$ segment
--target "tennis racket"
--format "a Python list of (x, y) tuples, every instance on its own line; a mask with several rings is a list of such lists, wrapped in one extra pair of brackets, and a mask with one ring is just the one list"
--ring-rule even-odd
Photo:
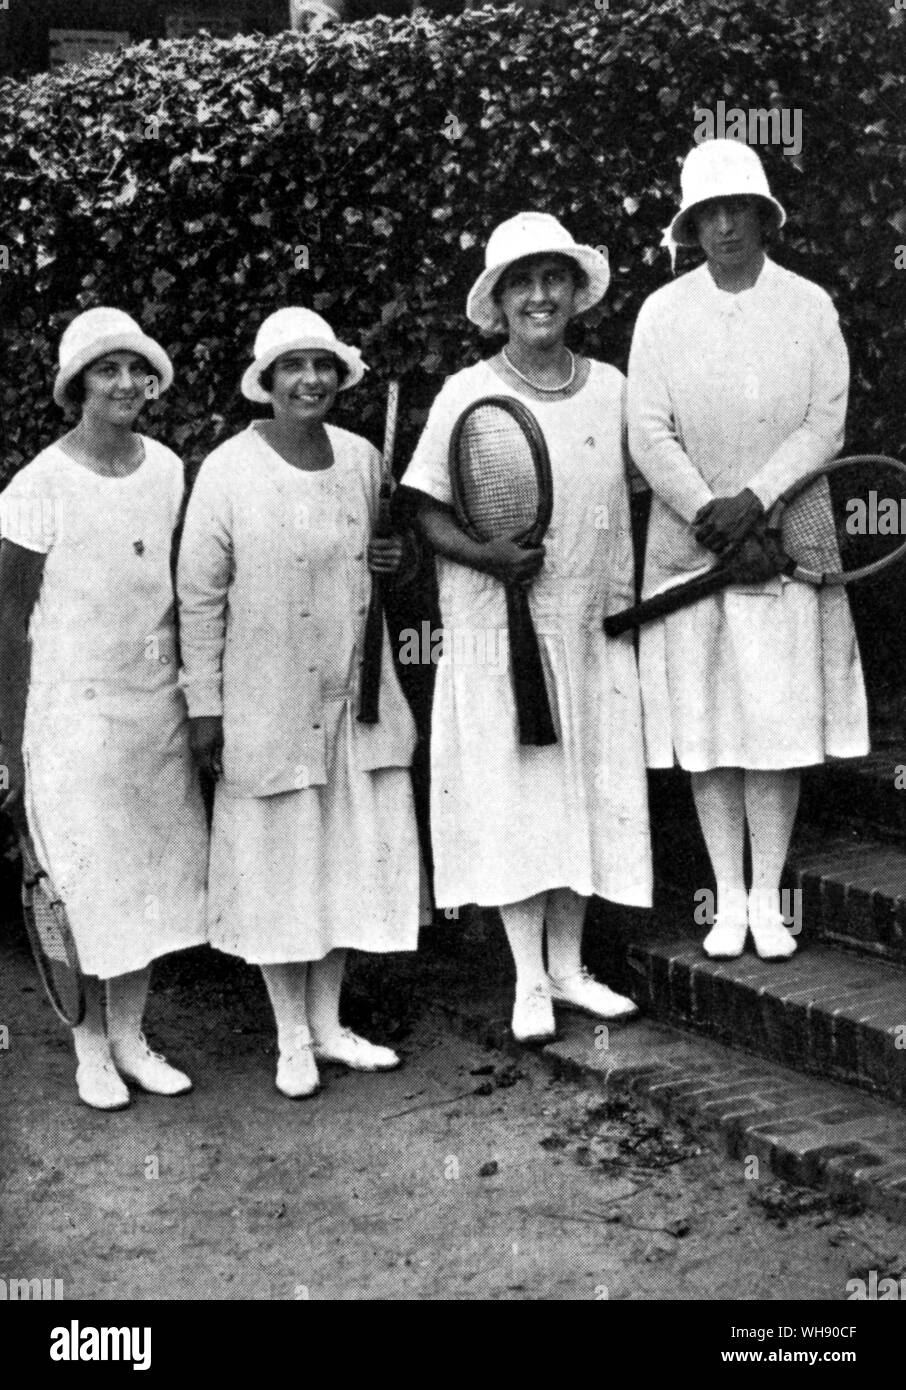
[[(380, 719), (380, 695), (384, 626), (384, 576), (372, 572), (372, 588), (364, 635), (358, 720), (364, 724), (375, 725)], [(373, 534), (377, 538), (389, 538), (393, 533), (391, 510), (393, 483), (392, 466), (398, 413), (399, 381), (394, 379), (389, 382), (382, 462), (382, 478), (379, 491), (378, 514)]]
[[(507, 538), (531, 548), (540, 544), (552, 515), (553, 495), (549, 456), (544, 436), (532, 412), (519, 399), (494, 395), (472, 403), (457, 420), (450, 443), (450, 473), (454, 507), (460, 525), (472, 539), (481, 542)], [(521, 745), (542, 746), (557, 742), (537, 637), (532, 621), (526, 587), (506, 583), (510, 668)]]
[(85, 1015), (84, 983), (75, 942), (63, 903), (49, 877), (39, 863), (31, 836), (23, 831), (20, 836), (22, 864), (22, 900), (24, 921), (35, 962), (49, 1001), (60, 1019), (70, 1027), (79, 1026)]
[[(847, 586), (873, 576), (906, 557), (906, 466), (890, 457), (867, 454), (844, 457), (813, 471), (786, 490), (773, 505), (766, 520), (764, 536), (776, 573), (817, 587)], [(603, 620), (606, 635), (616, 636), (681, 609), (742, 580), (732, 556), (704, 574)]]

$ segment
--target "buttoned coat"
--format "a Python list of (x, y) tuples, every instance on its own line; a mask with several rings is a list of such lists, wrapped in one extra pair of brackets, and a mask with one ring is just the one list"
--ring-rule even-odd
[[(252, 425), (214, 450), (202, 464), (188, 507), (178, 566), (182, 682), (191, 716), (222, 715), (224, 723), (223, 790), (238, 796), (264, 796), (325, 784), (328, 775), (322, 680), (323, 653), (316, 636), (311, 561), (306, 545), (307, 523), (290, 496), (291, 465), (282, 460)], [(358, 670), (370, 591), (366, 553), (376, 511), (381, 459), (363, 437), (327, 424), (348, 532), (342, 543), (348, 548), (359, 624), (355, 644)], [(381, 718), (375, 726), (355, 724), (354, 763), (362, 771), (409, 766), (415, 746), (415, 726), (395, 672), (385, 626), (380, 698)]]

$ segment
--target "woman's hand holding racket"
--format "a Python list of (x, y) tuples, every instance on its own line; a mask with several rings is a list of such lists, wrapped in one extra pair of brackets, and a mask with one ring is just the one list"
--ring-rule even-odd
[(526, 590), (544, 562), (543, 539), (552, 517), (553, 491), (549, 456), (543, 433), (533, 413), (517, 398), (501, 396), (479, 399), (464, 409), (453, 429), (450, 446), (450, 479), (456, 518), (465, 534), (478, 545), (477, 567), (503, 582), (506, 597), (510, 667), (520, 744), (527, 746), (546, 746), (557, 742), (543, 663)]
[(198, 766), (212, 781), (222, 776), (223, 729), (223, 720), (221, 716), (197, 716), (189, 719), (189, 740), (191, 752)]
[(401, 536), (395, 534), (388, 537), (373, 537), (369, 544), (367, 555), (369, 568), (372, 573), (388, 576), (396, 575), (402, 566), (404, 551), (404, 542)]
[(526, 587), (534, 581), (544, 564), (545, 550), (543, 546), (525, 547), (510, 539), (499, 539), (485, 542), (482, 548), (483, 570), (500, 582)]
[[(846, 456), (812, 471), (783, 492), (764, 519), (759, 517), (760, 503), (747, 488), (733, 498), (716, 498), (696, 517), (696, 538), (716, 550), (720, 541), (719, 562), (708, 571), (604, 619), (604, 631), (610, 638), (664, 617), (734, 584), (754, 582), (777, 575), (818, 588), (848, 586), (873, 576), (906, 559), (906, 467), (896, 459), (874, 454)], [(727, 539), (741, 532), (743, 539), (730, 546)]]
[(699, 544), (718, 554), (722, 554), (739, 546), (765, 516), (764, 508), (758, 497), (748, 487), (735, 495), (716, 497), (699, 510), (695, 518), (695, 537)]

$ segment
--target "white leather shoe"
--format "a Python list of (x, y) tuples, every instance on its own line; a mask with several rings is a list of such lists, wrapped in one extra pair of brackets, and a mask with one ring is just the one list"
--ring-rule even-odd
[(285, 1096), (291, 1099), (303, 1099), (315, 1094), (319, 1088), (320, 1081), (311, 1041), (294, 1046), (287, 1052), (280, 1052), (276, 1076), (276, 1087)]
[(527, 994), (517, 994), (512, 1015), (512, 1031), (517, 1041), (525, 1043), (550, 1040), (556, 1036), (556, 1028), (549, 986), (540, 983)]
[(586, 968), (582, 968), (573, 975), (560, 979), (550, 977), (552, 1001), (561, 1005), (603, 1019), (614, 1021), (634, 1017), (638, 1012), (638, 1006), (630, 999), (617, 993), (595, 979)]
[(111, 1061), (105, 1060), (78, 1064), (76, 1072), (76, 1083), (80, 1099), (87, 1105), (100, 1110), (113, 1111), (125, 1109), (130, 1105), (130, 1093)]
[(734, 916), (718, 914), (715, 918), (711, 929), (702, 942), (703, 952), (712, 959), (736, 959), (742, 955), (745, 945), (748, 928), (747, 916)]
[(351, 1069), (367, 1072), (385, 1071), (397, 1068), (402, 1063), (399, 1055), (390, 1048), (374, 1044), (356, 1034), (347, 1028), (341, 1028), (338, 1032), (325, 1039), (313, 1041), (314, 1056), (322, 1060), (342, 1063)]
[(789, 958), (797, 950), (797, 942), (785, 925), (782, 915), (778, 912), (771, 911), (750, 901), (749, 916), (749, 927), (758, 956), (765, 960), (777, 960)]
[(113, 1060), (120, 1074), (131, 1080), (148, 1093), (169, 1096), (184, 1094), (192, 1089), (192, 1081), (188, 1076), (172, 1066), (161, 1056), (150, 1049), (144, 1036), (140, 1035), (137, 1042), (126, 1045), (111, 1039), (110, 1044)]

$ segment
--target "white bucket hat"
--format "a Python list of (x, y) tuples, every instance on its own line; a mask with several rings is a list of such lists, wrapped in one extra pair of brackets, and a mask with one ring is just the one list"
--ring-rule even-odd
[(173, 367), (168, 355), (156, 341), (146, 335), (135, 320), (121, 310), (103, 307), (85, 310), (70, 322), (62, 336), (59, 347), (59, 368), (55, 378), (53, 392), (55, 402), (63, 408), (68, 403), (65, 393), (68, 385), (83, 369), (98, 358), (117, 351), (131, 351), (145, 358), (159, 380), (159, 391), (162, 395), (172, 385)]
[(497, 226), (489, 238), (485, 255), (485, 269), (473, 285), (467, 300), (466, 313), (469, 320), (487, 333), (492, 333), (500, 328), (500, 314), (492, 296), (495, 285), (508, 266), (528, 256), (547, 254), (560, 254), (568, 257), (577, 263), (587, 275), (587, 284), (575, 294), (575, 314), (583, 312), (602, 299), (608, 287), (610, 276), (607, 253), (589, 246), (577, 244), (569, 233), (554, 216), (540, 212), (522, 212)]
[(772, 207), (778, 229), (784, 225), (787, 217), (784, 208), (771, 194), (766, 175), (759, 156), (748, 144), (735, 139), (715, 138), (696, 145), (686, 158), (681, 171), (681, 208), (665, 231), (662, 244), (669, 247), (673, 256), (675, 246), (696, 246), (697, 240), (690, 214), (695, 207), (708, 200), (721, 197), (755, 196)]
[(339, 389), (346, 390), (357, 384), (362, 378), (367, 368), (358, 349), (340, 342), (324, 319), (308, 308), (290, 307), (273, 312), (262, 324), (255, 339), (254, 360), (244, 373), (241, 384), (242, 394), (251, 401), (264, 404), (269, 403), (272, 397), (260, 385), (261, 374), (282, 355), (294, 351), (323, 349), (337, 357), (347, 369), (347, 374)]

